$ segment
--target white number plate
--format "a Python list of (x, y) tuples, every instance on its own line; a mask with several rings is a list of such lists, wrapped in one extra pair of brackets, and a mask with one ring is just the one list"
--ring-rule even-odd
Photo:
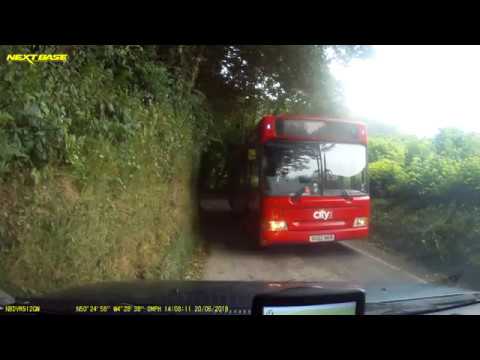
[(325, 242), (334, 241), (335, 239), (335, 235), (333, 234), (326, 234), (324, 235), (313, 235), (309, 237), (310, 242)]

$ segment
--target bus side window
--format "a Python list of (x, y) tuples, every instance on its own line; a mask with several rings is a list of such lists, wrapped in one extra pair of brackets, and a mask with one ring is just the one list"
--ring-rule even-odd
[(259, 186), (259, 174), (258, 159), (257, 152), (255, 148), (251, 149), (249, 149), (248, 166), (248, 182), (251, 189), (257, 189)]

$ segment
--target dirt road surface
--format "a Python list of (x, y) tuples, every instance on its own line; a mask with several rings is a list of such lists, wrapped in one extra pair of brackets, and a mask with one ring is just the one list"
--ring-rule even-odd
[(203, 235), (208, 243), (209, 255), (204, 271), (204, 280), (211, 280), (310, 281), (343, 281), (357, 283), (361, 285), (377, 283), (409, 283), (426, 282), (425, 278), (419, 276), (417, 272), (407, 271), (405, 263), (401, 260), (381, 252), (366, 240), (358, 240), (343, 242), (286, 246), (286, 245), (259, 250), (252, 249), (241, 229), (237, 220), (230, 213), (228, 203), (225, 199), (217, 198), (208, 198), (201, 201), (202, 213)]

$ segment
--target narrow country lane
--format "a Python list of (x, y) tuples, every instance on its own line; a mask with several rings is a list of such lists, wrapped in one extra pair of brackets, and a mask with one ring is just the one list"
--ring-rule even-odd
[(202, 200), (202, 210), (203, 236), (208, 241), (209, 254), (204, 273), (204, 280), (250, 280), (273, 281), (344, 281), (358, 284), (424, 282), (421, 278), (396, 266), (377, 256), (372, 256), (361, 248), (366, 240), (360, 240), (344, 242), (294, 246), (280, 246), (259, 250), (254, 250), (250, 247), (236, 220), (231, 215), (227, 201), (220, 198)]

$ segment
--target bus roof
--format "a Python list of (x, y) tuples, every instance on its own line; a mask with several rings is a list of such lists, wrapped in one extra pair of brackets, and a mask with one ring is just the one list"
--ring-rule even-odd
[[(358, 126), (360, 129), (361, 136), (355, 140), (351, 140), (355, 142), (366, 143), (366, 124), (363, 122), (349, 119), (329, 118), (324, 116), (316, 115), (286, 114), (281, 114), (277, 115), (267, 115), (263, 116), (257, 125), (254, 132), (251, 134), (250, 141), (254, 141), (254, 139), (258, 139), (259, 141), (264, 142), (268, 139), (277, 138), (276, 132), (274, 129), (276, 121), (280, 120), (321, 121), (328, 123), (349, 124)], [(288, 136), (293, 140), (295, 137)], [(296, 140), (301, 140), (298, 136)]]
[(333, 122), (349, 123), (361, 125), (367, 125), (363, 122), (358, 120), (343, 118), (332, 118), (319, 115), (313, 115), (293, 114), (281, 114), (277, 115), (267, 115), (263, 117), (272, 116), (278, 119), (299, 120), (313, 120)]

